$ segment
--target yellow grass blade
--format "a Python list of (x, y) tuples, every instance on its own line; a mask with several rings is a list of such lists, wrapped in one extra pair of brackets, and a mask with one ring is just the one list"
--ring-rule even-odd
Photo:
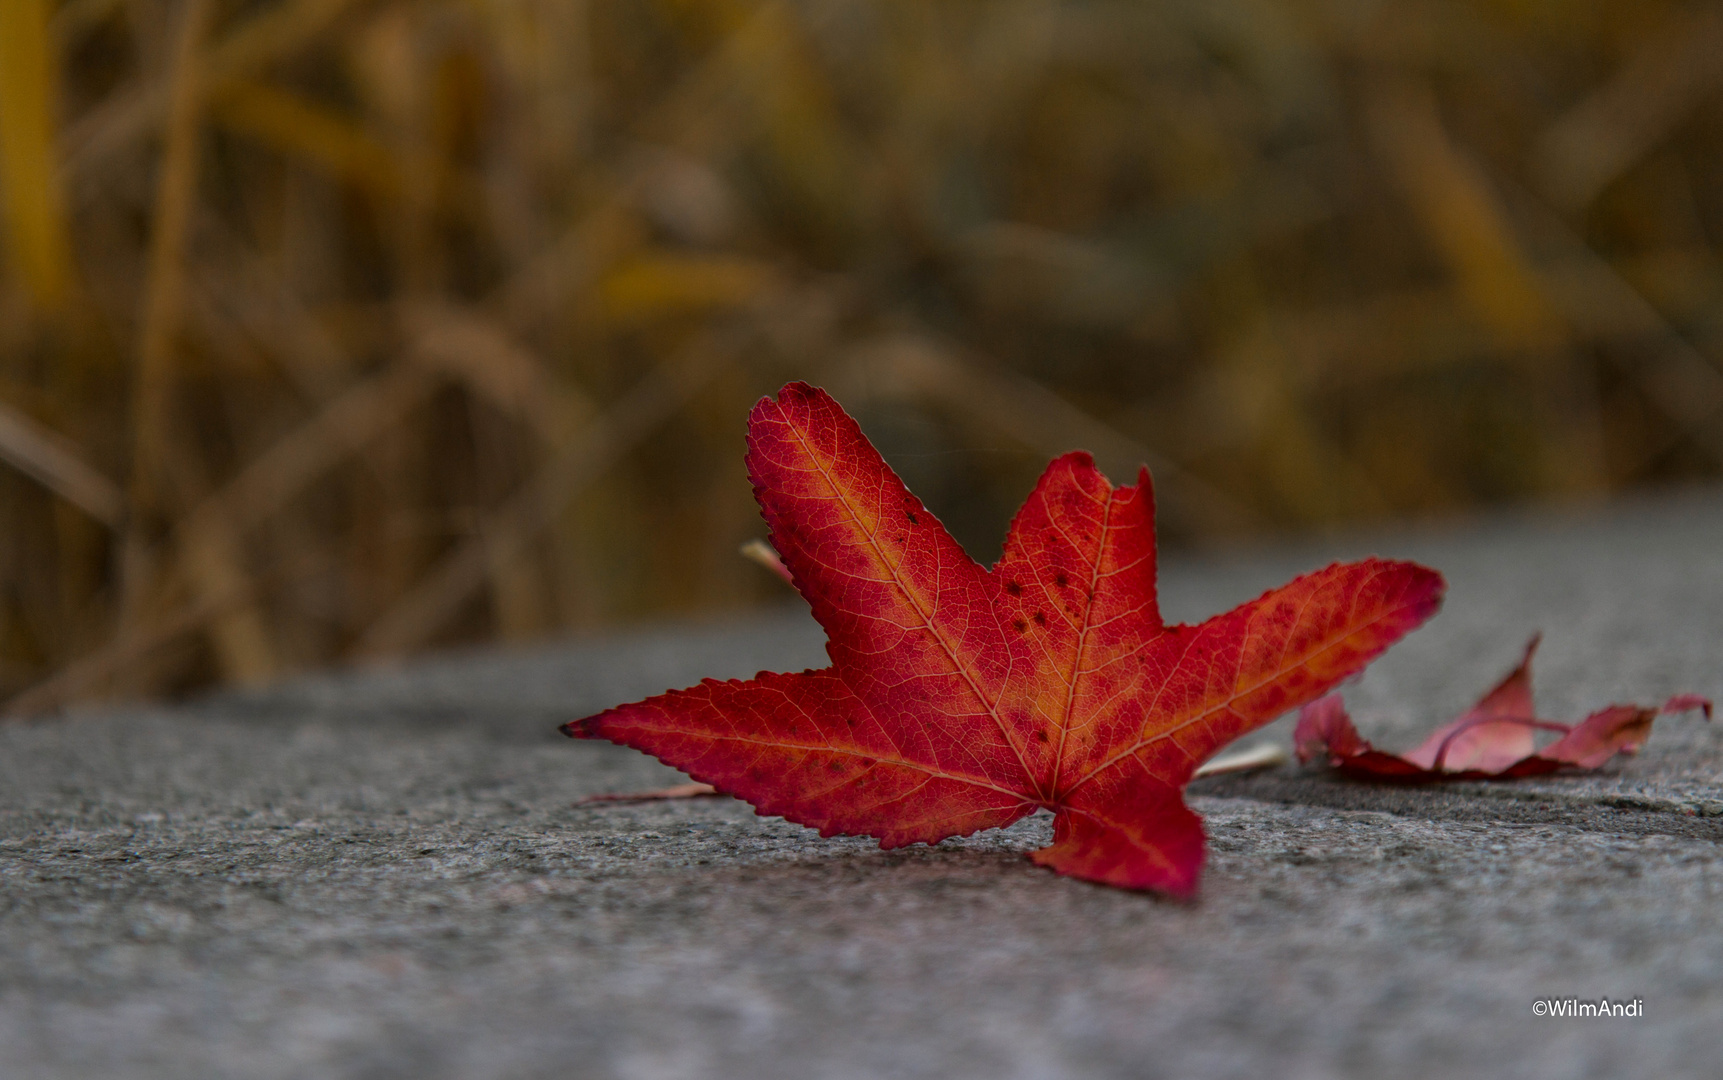
[(670, 315), (699, 313), (743, 306), (762, 294), (774, 278), (771, 268), (757, 260), (727, 256), (693, 256), (664, 252), (639, 255), (621, 262), (602, 280), (599, 289), (607, 317), (618, 323), (642, 322)]
[(4, 194), (11, 257), (38, 304), (49, 309), (63, 303), (69, 283), (71, 262), (64, 199), (59, 183), (55, 144), (57, 64), (48, 28), (50, 0), (3, 0), (0, 4), (0, 189)]
[(1546, 350), (1563, 340), (1564, 327), (1543, 291), (1485, 177), (1449, 139), (1442, 126), (1433, 94), (1427, 84), (1408, 78), (1381, 79), (1369, 98), (1371, 132), (1434, 246), (1450, 265), (1460, 290), (1482, 320), (1497, 332), (1509, 349)]
[(316, 163), (334, 174), (367, 189), (383, 199), (399, 197), (403, 188), (402, 169), (391, 151), (350, 119), (298, 96), (254, 82), (240, 82), (226, 89), (213, 104), (214, 117), (226, 128), (249, 135), (288, 154)]

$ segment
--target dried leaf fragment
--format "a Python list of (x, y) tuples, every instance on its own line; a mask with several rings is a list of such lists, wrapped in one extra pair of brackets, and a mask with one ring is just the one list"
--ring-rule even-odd
[(577, 800), (574, 805), (579, 806), (606, 803), (627, 803), (681, 800), (714, 796), (722, 794), (709, 784), (691, 782), (662, 788), (630, 793), (604, 793), (587, 796)]
[[(1709, 719), (1713, 703), (1695, 694), (1674, 695), (1659, 708), (1613, 704), (1572, 725), (1537, 719), (1532, 699), (1530, 665), (1540, 638), (1533, 636), (1519, 665), (1467, 712), (1433, 732), (1416, 748), (1401, 756), (1377, 750), (1358, 735), (1337, 693), (1304, 706), (1294, 735), (1300, 762), (1323, 758), (1337, 771), (1360, 778), (1413, 783), (1453, 780), (1509, 779), (1550, 773), (1562, 768), (1597, 769), (1618, 754), (1634, 754), (1643, 746), (1656, 716), (1698, 709)], [(1535, 731), (1559, 732), (1560, 738), (1540, 750), (1535, 749)]]

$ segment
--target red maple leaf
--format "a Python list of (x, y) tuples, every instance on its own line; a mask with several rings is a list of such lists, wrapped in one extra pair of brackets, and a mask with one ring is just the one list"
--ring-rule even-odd
[(1435, 612), (1444, 586), (1438, 573), (1415, 564), (1373, 559), (1321, 569), (1197, 626), (1165, 625), (1158, 612), (1153, 500), (1146, 469), (1135, 486), (1114, 489), (1084, 452), (1053, 460), (1011, 526), (1003, 556), (991, 570), (976, 564), (892, 472), (849, 416), (824, 392), (799, 382), (758, 403), (750, 416), (747, 463), (774, 545), (828, 637), (829, 668), (722, 682), (711, 680), (567, 724), (564, 733), (631, 745), (770, 814), (819, 829), (822, 836), (865, 833), (889, 848), (1006, 826), (1043, 807), (1054, 812), (1054, 842), (1030, 857), (1057, 872), (1120, 886), (1188, 895), (1196, 888), (1205, 848), (1201, 824), (1181, 798), (1194, 769), (1227, 743), (1330, 690)]
[[(1336, 693), (1303, 707), (1295, 733), (1296, 752), (1303, 763), (1322, 756), (1336, 770), (1361, 778), (1413, 783), (1447, 780), (1511, 779), (1549, 773), (1564, 768), (1596, 769), (1618, 754), (1635, 754), (1643, 744), (1657, 715), (1700, 709), (1709, 719), (1712, 702), (1693, 694), (1676, 695), (1659, 708), (1618, 704), (1604, 707), (1573, 726), (1537, 719), (1532, 700), (1530, 664), (1540, 638), (1533, 636), (1519, 665), (1462, 716), (1436, 730), (1418, 747), (1401, 756), (1377, 750), (1359, 736)], [(1541, 750), (1535, 750), (1535, 731), (1557, 732), (1562, 736)]]

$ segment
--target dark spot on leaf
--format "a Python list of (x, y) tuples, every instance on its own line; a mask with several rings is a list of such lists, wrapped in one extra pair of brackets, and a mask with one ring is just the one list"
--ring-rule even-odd
[(911, 511), (906, 513), (906, 517), (911, 524), (915, 524), (918, 523), (918, 519), (914, 513)]
[(1017, 596), (1021, 594), (1022, 590), (1021, 584), (1015, 580), (1011, 580), (1007, 582), (1006, 588), (1009, 594), (1013, 596)]
[(1070, 583), (1067, 575), (1064, 571), (1060, 571), (1056, 574), (1055, 581), (1056, 586), (1061, 588), (1065, 587)]
[(1022, 618), (1015, 618), (1012, 623), (1013, 627), (1017, 632), (1022, 633), (1026, 631), (1027, 627), (1027, 623)]
[(1046, 743), (1050, 741), (1046, 729), (1037, 729), (1036, 736), (1039, 742)]
[(1046, 615), (1044, 611), (1038, 610), (1033, 617), (1036, 624), (1043, 627), (1046, 625)]

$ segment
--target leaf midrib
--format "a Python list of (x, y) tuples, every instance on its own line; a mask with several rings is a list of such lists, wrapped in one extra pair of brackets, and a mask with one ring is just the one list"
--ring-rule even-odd
[[(1004, 786), (979, 778), (947, 772), (939, 767), (905, 758), (885, 756), (868, 750), (825, 744), (807, 744), (774, 738), (749, 737), (731, 734), (706, 736), (714, 741), (728, 742), (779, 749), (791, 749), (845, 756), (868, 762), (905, 768), (931, 777), (982, 788), (1004, 794), (1025, 803), (1037, 803), (1022, 791)], [(686, 737), (690, 733), (683, 728), (636, 722), (635, 727), (639, 730)]]
[[(940, 646), (955, 673), (961, 676), (972, 693), (994, 723), (1017, 760), (1027, 788), (1039, 799), (1039, 788), (1023, 754), (997, 710), (997, 704), (984, 694), (967, 668), (958, 658), (956, 651), (934, 623), (913, 592), (905, 584), (898, 565), (890, 559), (874, 533), (861, 525), (859, 514), (849, 501), (846, 489), (835, 481), (820, 455), (800, 428), (785, 415), (786, 424), (801, 444), (807, 456), (851, 519), (855, 529), (863, 535), (883, 565), (887, 567), (899, 592), (911, 605), (923, 626)], [(1021, 798), (1026, 792), (1016, 792)]]
[(1082, 660), (1092, 626), (1091, 622), (1100, 575), (1100, 566), (1104, 559), (1113, 508), (1113, 494), (1110, 490), (1103, 498), (1102, 520), (1095, 547), (1082, 619), (1071, 661), (1066, 702), (1060, 720), (1060, 733), (1045, 799), (1050, 803), (1058, 803), (1061, 799), (1059, 788), (1063, 764), (1064, 753), (1077, 697), (1077, 683), (1083, 675)]

